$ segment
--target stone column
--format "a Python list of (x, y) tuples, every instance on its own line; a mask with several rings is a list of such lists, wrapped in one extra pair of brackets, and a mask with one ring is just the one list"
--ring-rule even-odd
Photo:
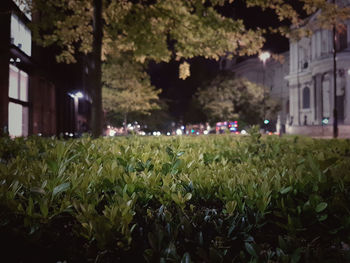
[(321, 74), (317, 74), (315, 77), (314, 90), (316, 92), (315, 97), (315, 124), (321, 124), (322, 122), (322, 76)]
[(292, 126), (298, 126), (299, 124), (299, 97), (298, 86), (296, 85), (292, 86), (291, 86), (289, 91), (290, 93), (290, 118), (289, 122), (290, 122)]
[(331, 71), (330, 84), (330, 94), (329, 92), (330, 96), (329, 101), (330, 109), (330, 113), (329, 124), (333, 124), (334, 120), (333, 112), (334, 110), (334, 79), (333, 70)]
[(347, 37), (348, 35), (347, 40), (347, 46), (349, 50), (350, 47), (350, 21), (347, 21)]
[(344, 124), (346, 124), (350, 125), (350, 76), (347, 71), (346, 73), (345, 71), (345, 77), (346, 83), (345, 90), (344, 113)]

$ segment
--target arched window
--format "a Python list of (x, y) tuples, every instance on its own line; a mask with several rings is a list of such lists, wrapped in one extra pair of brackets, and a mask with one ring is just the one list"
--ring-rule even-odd
[(310, 91), (309, 87), (305, 87), (303, 90), (302, 103), (303, 101), (303, 109), (307, 109), (310, 108)]

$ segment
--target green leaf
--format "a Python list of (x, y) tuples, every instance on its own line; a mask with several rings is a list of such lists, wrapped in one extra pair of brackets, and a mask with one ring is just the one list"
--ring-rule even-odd
[(178, 157), (182, 156), (185, 152), (183, 151), (181, 151), (177, 153), (176, 156)]
[[(118, 163), (124, 167), (128, 166), (127, 165), (127, 161), (126, 161), (122, 158), (118, 157), (117, 159)], [(122, 147), (120, 148), (125, 150), (124, 147)]]
[(289, 262), (293, 263), (296, 263), (300, 261), (302, 249), (301, 248), (297, 248), (293, 253), (291, 257), (291, 261)]
[(46, 162), (48, 166), (48, 167), (53, 173), (57, 173), (58, 171), (58, 165), (56, 161), (51, 160), (47, 160)]
[(64, 192), (68, 190), (70, 186), (70, 183), (68, 182), (64, 183), (61, 183), (63, 184), (56, 186), (53, 190), (52, 194), (52, 198), (53, 198), (58, 194)]
[(293, 189), (292, 186), (289, 186), (285, 188), (280, 191), (281, 194), (286, 194), (292, 190)]
[(325, 202), (322, 202), (318, 204), (315, 209), (316, 212), (319, 213), (326, 209), (326, 207), (329, 205)]
[(171, 170), (172, 167), (170, 163), (164, 163), (162, 166), (162, 172), (164, 175), (168, 174)]
[(178, 169), (181, 164), (182, 161), (179, 159), (177, 159), (174, 164), (172, 168), (172, 170), (174, 170)]
[(198, 240), (200, 245), (203, 246), (204, 242), (203, 237), (203, 232), (201, 231), (200, 230)]
[(182, 263), (190, 263), (191, 262), (190, 255), (187, 251), (183, 256), (181, 262)]
[(172, 159), (174, 156), (173, 150), (169, 147), (166, 147), (166, 151), (170, 158)]
[(250, 243), (246, 242), (245, 245), (245, 247), (248, 253), (252, 256), (256, 258), (258, 257), (253, 247)]
[(318, 217), (319, 222), (321, 222), (327, 219), (329, 217), (327, 216), (329, 215), (325, 214)]
[(44, 201), (40, 203), (40, 210), (44, 218), (47, 218), (48, 214), (48, 205), (46, 200), (44, 200)]
[(189, 201), (192, 197), (192, 194), (191, 193), (187, 193), (184, 197), (185, 201)]
[(32, 216), (33, 212), (34, 204), (33, 199), (30, 197), (29, 196), (28, 205), (26, 211), (27, 215)]
[(225, 206), (226, 210), (229, 215), (232, 215), (236, 208), (237, 204), (237, 203), (234, 199), (233, 201), (227, 202)]
[(44, 191), (45, 190), (39, 187), (33, 187), (29, 190), (32, 192), (37, 193), (44, 195), (47, 193)]
[(283, 251), (287, 251), (287, 245), (284, 239), (280, 236), (278, 236), (278, 244), (279, 246)]

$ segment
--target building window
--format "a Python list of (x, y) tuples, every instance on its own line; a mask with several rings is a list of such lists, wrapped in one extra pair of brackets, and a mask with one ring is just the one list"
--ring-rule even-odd
[(10, 64), (9, 85), (9, 100), (10, 100), (8, 108), (9, 133), (12, 137), (23, 136), (28, 136), (28, 74), (20, 70), (16, 67)]
[(16, 46), (29, 56), (31, 56), (32, 40), (31, 32), (27, 26), (14, 14), (12, 14), (11, 17), (11, 44), (12, 44)]
[(345, 24), (344, 27), (342, 27), (341, 31), (337, 31), (336, 36), (336, 50), (339, 51), (343, 50), (347, 48), (347, 27)]
[(19, 0), (13, 0), (13, 1), (26, 16), (30, 21), (32, 18), (32, 14), (30, 9), (31, 3), (32, 5), (32, 0), (25, 0), (27, 1)]
[(309, 87), (305, 87), (303, 90), (302, 96), (303, 108), (303, 109), (307, 109), (310, 108), (310, 91)]

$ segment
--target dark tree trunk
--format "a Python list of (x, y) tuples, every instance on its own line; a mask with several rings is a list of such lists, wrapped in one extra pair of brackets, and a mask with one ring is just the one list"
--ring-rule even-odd
[(93, 0), (93, 6), (94, 10), (93, 15), (93, 41), (92, 52), (90, 64), (90, 71), (91, 75), (90, 82), (90, 90), (92, 98), (91, 124), (92, 134), (94, 138), (101, 136), (103, 132), (103, 124), (102, 101), (102, 91), (101, 74), (102, 76), (101, 67), (101, 61), (102, 39), (102, 33), (103, 35), (102, 26), (103, 28), (102, 19), (102, 0)]

